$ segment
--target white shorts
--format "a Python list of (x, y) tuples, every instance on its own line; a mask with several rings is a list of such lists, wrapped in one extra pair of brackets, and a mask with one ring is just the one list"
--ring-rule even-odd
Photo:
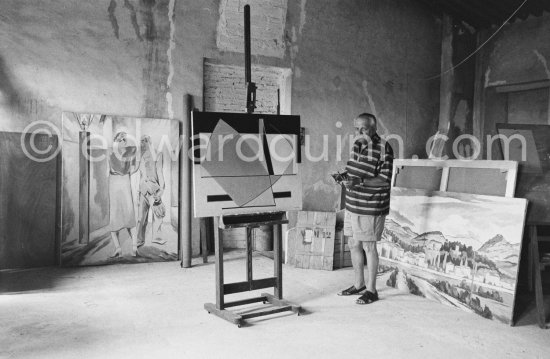
[(344, 229), (344, 236), (352, 236), (354, 240), (363, 241), (380, 241), (381, 239), (384, 228), (386, 215), (360, 215), (352, 213), (346, 210), (345, 212)]

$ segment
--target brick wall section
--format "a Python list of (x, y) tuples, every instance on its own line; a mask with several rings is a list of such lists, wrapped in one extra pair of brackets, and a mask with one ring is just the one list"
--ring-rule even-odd
[[(246, 100), (246, 91), (244, 75), (244, 67), (213, 64), (205, 63), (204, 74), (204, 95), (205, 111), (216, 112), (245, 112)], [(281, 102), (284, 101), (285, 82), (291, 70), (272, 67), (256, 66), (252, 66), (252, 81), (256, 83), (257, 88), (256, 97), (257, 97), (255, 113), (268, 113), (272, 114), (276, 113), (277, 99), (277, 89), (281, 88)], [(281, 103), (281, 108), (284, 108), (283, 103)]]
[[(287, 0), (257, 0), (248, 2), (251, 7), (251, 50), (252, 54), (274, 57), (283, 58), (285, 51), (285, 44), (283, 39), (286, 20), (287, 8)], [(220, 15), (217, 32), (217, 46), (221, 51), (244, 52), (244, 6), (247, 2), (240, 0), (220, 0)]]

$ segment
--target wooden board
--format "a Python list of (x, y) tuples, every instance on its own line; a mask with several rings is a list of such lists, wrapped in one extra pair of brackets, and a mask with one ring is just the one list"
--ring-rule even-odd
[(495, 195), (509, 197), (514, 197), (515, 191), (518, 165), (517, 161), (481, 160), (470, 161), (462, 160), (447, 160), (443, 161), (431, 160), (399, 159), (395, 159), (393, 165), (393, 172), (392, 187), (401, 187), (426, 190), (437, 190), (445, 192), (456, 192), (486, 195)]
[(332, 212), (299, 211), (298, 215), (296, 227), (288, 232), (287, 256), (287, 263), (296, 266), (297, 268), (314, 269), (333, 270), (336, 217), (336, 213)]
[(395, 175), (394, 183), (396, 187), (400, 187), (420, 189), (431, 190), (439, 190), (441, 182), (442, 172), (442, 168), (434, 167), (410, 165), (411, 166), (400, 166), (399, 170)]
[[(21, 145), (23, 134), (17, 133), (0, 132), (0, 269), (26, 268), (56, 265), (56, 224), (57, 157), (44, 162), (38, 162), (30, 158), (25, 154)], [(50, 137), (38, 134), (32, 141), (37, 145), (38, 149), (43, 150), (50, 145), (57, 149), (58, 143), (57, 137)], [(28, 134), (23, 140), (26, 149), (30, 148), (31, 138)]]
[[(508, 136), (516, 134), (524, 135), (526, 142), (526, 150), (525, 157), (522, 156), (522, 148), (517, 139), (510, 142), (508, 154), (510, 158), (519, 161), (519, 172), (517, 182), (517, 189), (516, 196), (529, 199), (529, 206), (527, 216), (527, 222), (538, 223), (550, 223), (550, 125), (503, 124), (497, 124), (498, 133)], [(505, 151), (501, 151), (502, 156)]]
[(466, 193), (487, 195), (502, 196), (506, 193), (508, 172), (497, 168), (478, 168), (456, 167), (451, 167), (449, 170), (449, 175), (447, 189), (448, 192)]

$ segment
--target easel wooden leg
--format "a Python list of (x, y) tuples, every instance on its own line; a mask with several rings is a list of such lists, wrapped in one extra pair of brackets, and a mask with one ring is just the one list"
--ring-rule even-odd
[(201, 254), (203, 259), (203, 263), (207, 263), (208, 262), (207, 255), (208, 257), (207, 242), (209, 236), (208, 219), (204, 218), (200, 218), (200, 234)]
[(222, 244), (223, 236), (223, 230), (220, 228), (218, 228), (218, 235), (215, 239), (215, 254), (216, 258), (215, 262), (216, 278), (216, 309), (220, 310), (224, 309), (224, 284), (223, 261), (223, 242)]
[(283, 299), (282, 276), (282, 240), (281, 225), (276, 223), (273, 227), (274, 249), (274, 272), (276, 280), (276, 285), (274, 288), (274, 294), (277, 299)]
[(342, 235), (344, 234), (342, 233), (340, 244), (340, 254), (339, 252), (340, 260), (340, 269), (344, 268), (344, 258), (345, 258), (344, 254), (345, 248), (345, 244), (346, 236)]
[(528, 258), (528, 288), (530, 293), (532, 293), (534, 289), (534, 285), (533, 287), (534, 282), (533, 278), (535, 269), (534, 264), (533, 252), (532, 248), (534, 239), (533, 237), (535, 232), (536, 232), (536, 226), (532, 225), (530, 226), (529, 227)]
[(236, 324), (240, 327), (243, 319), (241, 315), (232, 312), (224, 309), (225, 308), (224, 295), (223, 251), (223, 229), (217, 227), (217, 232), (215, 228), (215, 233), (219, 233), (215, 238), (215, 260), (216, 282), (216, 304), (210, 303), (205, 303), (204, 307), (208, 312), (213, 314), (234, 324)]
[[(257, 219), (253, 223), (247, 222), (237, 222), (239, 226), (230, 226), (220, 218), (220, 226), (216, 222), (217, 234), (215, 241), (216, 299), (216, 303), (205, 303), (204, 307), (208, 312), (235, 324), (240, 327), (244, 320), (267, 315), (289, 311), (300, 314), (301, 307), (293, 304), (282, 299), (283, 294), (282, 275), (282, 236), (281, 223), (287, 223), (286, 214), (282, 213), (270, 214), (265, 215), (274, 227), (274, 277), (253, 280), (252, 262), (253, 240), (253, 229), (258, 227), (257, 223), (266, 224), (267, 220)], [(246, 242), (246, 254), (247, 282), (224, 283), (223, 258), (223, 228), (237, 228), (245, 226), (247, 235)], [(260, 297), (224, 302), (224, 295), (266, 288), (274, 287), (274, 295), (263, 293)], [(260, 302), (270, 303), (273, 307), (250, 313), (239, 314), (226, 308), (233, 307)]]
[(535, 291), (535, 295), (537, 311), (537, 317), (538, 323), (541, 328), (546, 328), (546, 318), (545, 313), (543, 292), (542, 283), (540, 264), (539, 250), (538, 245), (537, 229), (535, 225), (532, 225), (530, 230), (531, 238), (531, 251), (533, 259), (534, 281)]
[(249, 287), (248, 291), (249, 290), (253, 290), (253, 286), (252, 281), (253, 281), (252, 262), (252, 241), (253, 233), (254, 229), (250, 227), (246, 227), (246, 254), (247, 280)]

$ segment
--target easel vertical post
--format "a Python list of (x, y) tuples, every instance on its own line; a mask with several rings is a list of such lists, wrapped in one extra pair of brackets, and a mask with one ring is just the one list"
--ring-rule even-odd
[(247, 275), (247, 280), (249, 288), (249, 290), (253, 290), (253, 283), (252, 262), (252, 240), (253, 228), (249, 227), (246, 227), (246, 249), (247, 255), (246, 259)]
[(223, 261), (223, 247), (222, 243), (223, 235), (223, 230), (218, 227), (218, 235), (215, 239), (215, 249), (216, 259), (215, 263), (216, 277), (216, 309), (220, 310), (224, 309), (224, 284)]
[(538, 232), (536, 225), (528, 225), (529, 233), (529, 248), (528, 246), (529, 254), (529, 269), (530, 267), (528, 280), (529, 282), (529, 289), (532, 293), (534, 290), (535, 265), (534, 263), (538, 258), (534, 256), (538, 253), (535, 250), (534, 246), (537, 241)]
[(245, 63), (245, 80), (247, 91), (247, 100), (246, 107), (247, 113), (253, 113), (256, 106), (256, 87), (255, 83), (251, 79), (251, 46), (250, 23), (250, 6), (245, 4), (244, 9), (244, 29)]
[(201, 218), (200, 221), (200, 236), (201, 252), (203, 260), (203, 263), (207, 263), (207, 257), (208, 253), (207, 248), (207, 241), (209, 237), (208, 223), (208, 219), (206, 218)]
[(281, 225), (276, 223), (273, 227), (274, 249), (274, 272), (276, 280), (276, 284), (274, 290), (274, 296), (278, 299), (283, 299), (282, 276), (282, 257), (281, 259), (282, 251), (282, 240)]

